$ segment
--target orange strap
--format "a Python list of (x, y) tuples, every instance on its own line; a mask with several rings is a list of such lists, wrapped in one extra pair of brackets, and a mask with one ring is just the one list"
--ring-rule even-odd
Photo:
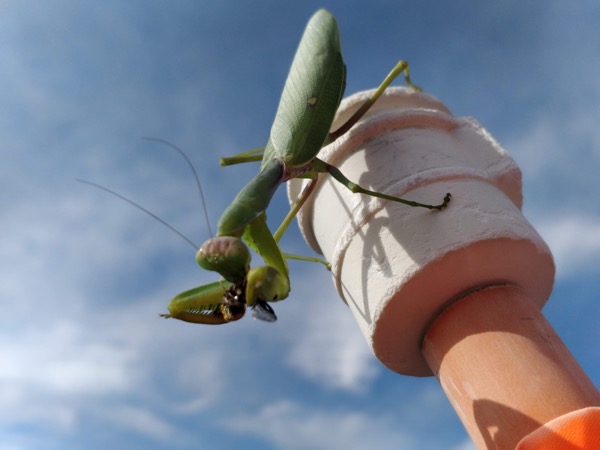
[(515, 450), (595, 450), (600, 449), (600, 407), (589, 407), (569, 413), (552, 420), (523, 438), (517, 445)]

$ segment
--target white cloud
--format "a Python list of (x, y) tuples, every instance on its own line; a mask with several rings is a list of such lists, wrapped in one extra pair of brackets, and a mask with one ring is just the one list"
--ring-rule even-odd
[[(291, 302), (293, 310), (285, 313), (294, 315), (294, 330), (289, 333), (294, 337), (288, 341), (290, 346), (286, 359), (287, 363), (313, 382), (332, 388), (356, 392), (364, 392), (378, 373), (378, 362), (373, 355), (353, 318), (352, 313), (340, 299), (332, 284), (330, 275), (319, 265), (305, 268), (301, 276), (293, 274), (294, 291), (292, 295), (299, 300)], [(314, 286), (320, 286), (315, 291)]]
[(507, 143), (507, 148), (519, 163), (525, 175), (532, 178), (537, 176), (550, 166), (554, 164), (556, 160), (554, 157), (559, 151), (559, 145), (557, 141), (554, 126), (547, 120), (538, 122), (524, 134)]
[(86, 403), (105, 396), (119, 394), (128, 390), (136, 380), (135, 357), (130, 347), (95, 339), (86, 327), (64, 321), (58, 321), (45, 326), (39, 321), (34, 327), (22, 326), (20, 330), (14, 329), (8, 334), (2, 333), (0, 352), (3, 362), (0, 379), (3, 389), (0, 401), (3, 420), (15, 423), (24, 423), (33, 421), (67, 431), (75, 425), (78, 412)]
[(595, 119), (600, 113), (599, 107), (585, 102), (573, 103), (567, 102), (563, 111), (545, 110), (540, 113), (531, 127), (506, 145), (521, 166), (525, 192), (525, 212), (549, 246), (555, 258), (558, 277), (572, 276), (578, 273), (598, 272), (600, 257), (600, 202), (596, 200), (600, 195), (597, 171), (600, 164), (600, 130)]
[(451, 448), (453, 449), (450, 450), (477, 450), (477, 449), (474, 443), (469, 438), (461, 443)]
[(265, 439), (275, 447), (291, 450), (312, 449), (334, 449), (360, 450), (371, 448), (379, 450), (405, 448), (422, 448), (410, 434), (401, 430), (391, 418), (384, 416), (375, 416), (353, 411), (320, 410), (315, 408), (308, 409), (287, 401), (282, 401), (265, 406), (251, 415), (234, 417), (224, 425), (237, 432), (246, 433)]
[(158, 414), (147, 408), (121, 405), (104, 412), (106, 415), (105, 419), (109, 420), (117, 426), (132, 431), (151, 437), (162, 440), (170, 439), (177, 432), (165, 419), (161, 418)]
[(287, 361), (314, 382), (335, 388), (353, 391), (365, 391), (377, 373), (375, 358), (369, 349), (353, 318), (334, 317), (325, 315), (316, 317), (306, 325), (306, 329), (299, 330), (288, 355)]
[(183, 349), (184, 354), (177, 367), (176, 378), (172, 382), (188, 395), (172, 406), (173, 411), (179, 414), (192, 414), (203, 410), (218, 401), (221, 397), (228, 381), (227, 368), (223, 360), (223, 352), (219, 350), (217, 346), (213, 346), (212, 350), (207, 348), (189, 352), (188, 349)]
[(551, 219), (540, 224), (539, 229), (541, 235), (547, 242), (554, 256), (557, 267), (558, 276), (567, 276), (579, 273), (597, 273), (600, 267), (600, 218), (571, 215)]

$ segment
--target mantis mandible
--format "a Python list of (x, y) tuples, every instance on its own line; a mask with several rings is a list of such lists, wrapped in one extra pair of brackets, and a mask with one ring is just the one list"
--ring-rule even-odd
[[(247, 305), (253, 308), (255, 317), (270, 321), (276, 320), (276, 316), (268, 303), (285, 299), (291, 291), (286, 257), (277, 243), (314, 188), (319, 174), (327, 173), (352, 191), (411, 206), (439, 210), (446, 207), (451, 197), (449, 192), (438, 205), (424, 204), (368, 190), (348, 180), (337, 168), (316, 157), (323, 146), (331, 143), (349, 130), (377, 100), (394, 78), (403, 73), (407, 85), (416, 90), (421, 90), (410, 81), (408, 62), (400, 60), (375, 92), (340, 129), (329, 132), (344, 93), (346, 70), (342, 57), (338, 27), (335, 19), (328, 11), (321, 9), (312, 16), (301, 40), (288, 75), (267, 144), (264, 148), (255, 149), (221, 161), (222, 166), (261, 160), (259, 173), (243, 188), (223, 213), (218, 223), (217, 237), (207, 240), (197, 252), (196, 260), (201, 267), (218, 272), (225, 280), (183, 292), (175, 297), (169, 305), (169, 313), (163, 316), (196, 323), (219, 324), (237, 320), (243, 316)], [(282, 183), (297, 177), (312, 179), (273, 235), (266, 224), (266, 211), (275, 192)], [(266, 265), (250, 269), (250, 253), (241, 238), (264, 259)]]

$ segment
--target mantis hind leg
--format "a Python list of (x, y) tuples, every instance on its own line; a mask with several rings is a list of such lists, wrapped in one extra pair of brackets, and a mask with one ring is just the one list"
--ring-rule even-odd
[(310, 262), (319, 263), (324, 265), (328, 271), (331, 271), (331, 264), (325, 260), (320, 258), (298, 255), (287, 253), (283, 253), (284, 257), (289, 260), (296, 260)]
[(263, 157), (263, 153), (266, 147), (260, 147), (229, 157), (224, 157), (220, 158), (220, 166), (227, 166), (245, 163), (250, 162), (254, 162), (261, 161)]
[(168, 307), (169, 313), (160, 315), (161, 317), (178, 319), (186, 322), (217, 325), (226, 323), (240, 319), (244, 314), (246, 309), (246, 305), (245, 301), (235, 299), (235, 291), (238, 290), (238, 286), (226, 281), (220, 281), (188, 290), (179, 294), (172, 299)]
[(318, 173), (314, 173), (308, 184), (304, 188), (300, 195), (296, 200), (292, 206), (290, 210), (274, 234), (274, 238), (277, 243), (281, 238), (297, 214), (300, 209), (308, 199), (316, 186), (318, 177)]
[(397, 77), (403, 72), (406, 85), (416, 91), (421, 91), (422, 89), (411, 82), (409, 71), (409, 66), (408, 61), (400, 60), (394, 67), (382, 82), (376, 90), (347, 121), (336, 130), (329, 134), (326, 144), (331, 143), (344, 134), (368, 111), (379, 98), (385, 90), (393, 81)]
[(451, 193), (446, 193), (442, 201), (438, 204), (426, 204), (380, 193), (370, 190), (364, 188), (345, 177), (339, 169), (334, 166), (316, 158), (315, 158), (314, 162), (313, 169), (329, 173), (331, 176), (354, 193), (360, 193), (387, 200), (401, 203), (413, 207), (420, 207), (435, 210), (442, 210), (447, 206), (451, 199)]
[[(305, 187), (300, 195), (296, 200), (288, 213), (276, 231), (273, 236), (276, 242), (279, 241), (301, 208), (312, 193), (315, 187), (316, 187), (318, 174), (314, 174), (309, 183)], [(325, 260), (319, 258), (292, 254), (284, 253), (284, 257), (288, 259), (319, 263), (324, 265), (328, 271), (331, 271), (331, 264)]]

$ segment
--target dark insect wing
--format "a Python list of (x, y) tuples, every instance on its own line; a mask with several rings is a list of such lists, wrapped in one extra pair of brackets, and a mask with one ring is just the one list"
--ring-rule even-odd
[(257, 319), (268, 322), (273, 322), (277, 320), (277, 317), (274, 311), (268, 303), (261, 300), (258, 300), (256, 304), (253, 307), (253, 312), (252, 314), (255, 319)]

